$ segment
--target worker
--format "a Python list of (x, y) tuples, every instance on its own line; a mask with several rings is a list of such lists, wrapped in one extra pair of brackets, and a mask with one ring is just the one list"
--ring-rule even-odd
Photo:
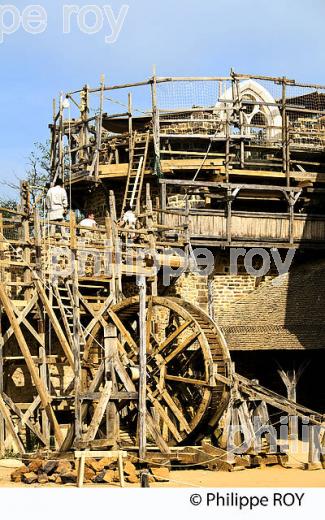
[(126, 226), (132, 229), (135, 229), (136, 227), (137, 219), (135, 214), (133, 211), (131, 206), (129, 204), (127, 207), (126, 205), (126, 210), (124, 214), (122, 219), (122, 223)]
[(97, 224), (95, 218), (94, 212), (89, 211), (84, 219), (80, 221), (79, 226), (82, 227), (87, 227), (92, 228), (97, 226)]
[(65, 216), (67, 212), (68, 204), (68, 200), (67, 193), (63, 186), (63, 182), (62, 179), (57, 179), (54, 186), (49, 189), (46, 196), (46, 205), (48, 212), (48, 219), (59, 223), (63, 221)]
[[(80, 235), (84, 237), (90, 237), (93, 235), (92, 230), (97, 227), (97, 224), (95, 218), (94, 212), (90, 211), (89, 211), (84, 219), (80, 221), (79, 225), (81, 229), (80, 230)], [(82, 229), (84, 228), (88, 228), (88, 230), (86, 229)]]

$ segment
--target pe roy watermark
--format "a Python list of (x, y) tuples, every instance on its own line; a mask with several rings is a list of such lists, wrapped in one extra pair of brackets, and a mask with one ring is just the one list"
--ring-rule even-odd
[[(89, 276), (90, 270), (93, 277), (102, 275), (111, 276), (113, 267), (115, 274), (137, 275), (142, 276), (143, 268), (151, 269), (151, 276), (161, 274), (162, 284), (166, 287), (170, 286), (173, 279), (177, 278), (186, 273), (207, 277), (215, 273), (215, 255), (209, 248), (167, 248), (160, 254), (147, 247), (135, 247), (132, 238), (125, 241), (120, 239), (114, 244), (109, 240), (104, 241), (104, 249), (88, 248), (86, 239), (80, 239), (78, 244), (77, 267), (79, 276)], [(246, 273), (254, 277), (260, 277), (268, 274), (270, 270), (272, 259), (279, 275), (286, 274), (289, 270), (295, 254), (294, 250), (289, 249), (283, 261), (277, 249), (272, 249), (269, 253), (266, 249), (260, 248), (247, 249), (243, 248), (230, 248), (230, 275), (237, 275), (239, 271), (238, 265), (240, 256), (244, 259), (243, 263)], [(67, 246), (52, 247), (51, 264), (51, 271), (54, 278), (71, 276), (76, 264), (73, 251)], [(259, 268), (254, 267), (253, 260), (258, 255), (263, 261)]]
[[(295, 254), (295, 249), (288, 249), (284, 260), (283, 260), (277, 248), (271, 248), (269, 252), (266, 248), (253, 248), (230, 248), (230, 275), (238, 275), (239, 270), (238, 266), (239, 262), (239, 258), (243, 258), (244, 269), (246, 273), (254, 277), (261, 277), (266, 275), (270, 272), (272, 261), (272, 259), (279, 275), (283, 275), (288, 273), (293, 261)], [(260, 267), (254, 266), (254, 259), (259, 258), (261, 261)]]
[(3, 43), (6, 36), (12, 35), (21, 29), (29, 34), (36, 35), (42, 34), (46, 31), (48, 24), (48, 18), (46, 9), (40, 5), (28, 5), (21, 11), (17, 6), (10, 4), (2, 4), (0, 7), (0, 43)]
[[(89, 35), (93, 35), (105, 32), (103, 40), (105, 44), (112, 44), (116, 42), (121, 32), (129, 10), (129, 5), (125, 4), (121, 5), (119, 9), (114, 10), (112, 6), (108, 4), (103, 5), (93, 4), (85, 5), (81, 6), (76, 4), (64, 4), (59, 17), (62, 33), (66, 35), (78, 31), (83, 34)], [(3, 43), (8, 36), (12, 35), (20, 30), (32, 35), (39, 35), (45, 32), (48, 27), (49, 18), (47, 10), (43, 5), (37, 4), (32, 4), (28, 5), (22, 9), (13, 4), (0, 4), (0, 43)]]
[(116, 42), (121, 31), (127, 15), (128, 14), (129, 6), (124, 4), (120, 8), (119, 12), (115, 13), (110, 5), (105, 5), (101, 6), (97, 5), (86, 5), (81, 7), (77, 5), (63, 5), (63, 34), (69, 34), (73, 31), (73, 27), (77, 27), (79, 31), (85, 34), (92, 35), (100, 33), (104, 29), (109, 28), (110, 32), (109, 34), (104, 36), (104, 40), (106, 44), (112, 44)]

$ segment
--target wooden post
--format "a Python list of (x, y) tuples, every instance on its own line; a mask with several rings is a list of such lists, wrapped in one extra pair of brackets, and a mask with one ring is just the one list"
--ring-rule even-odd
[[(151, 257), (155, 260), (156, 252), (156, 244), (154, 231), (153, 226), (154, 225), (153, 218), (153, 209), (151, 196), (150, 185), (148, 182), (146, 185), (146, 226), (148, 233), (148, 237)], [(151, 293), (153, 296), (157, 296), (158, 292), (157, 280), (157, 276), (155, 276), (150, 279), (151, 285)]]
[(139, 289), (140, 306), (139, 319), (140, 334), (139, 357), (139, 369), (140, 373), (139, 388), (139, 407), (138, 426), (139, 448), (139, 456), (143, 461), (146, 457), (146, 417), (147, 413), (146, 406), (146, 397), (147, 399), (146, 390), (147, 381), (146, 372), (146, 342), (147, 338), (146, 329), (146, 280), (144, 276), (140, 276), (137, 282)]
[[(117, 327), (112, 323), (108, 323), (104, 330), (104, 342), (105, 362), (104, 377), (105, 381), (111, 381), (113, 392), (118, 391), (116, 382), (115, 367), (114, 363), (118, 355), (117, 336)], [(119, 414), (116, 405), (114, 401), (109, 401), (106, 411), (106, 431), (107, 439), (114, 439), (117, 444), (119, 440)]]
[(226, 210), (227, 216), (226, 225), (226, 229), (227, 239), (228, 245), (231, 245), (232, 235), (232, 191), (229, 187), (229, 189), (227, 189), (227, 206)]
[[(309, 470), (322, 469), (322, 463), (321, 465), (320, 455), (317, 450), (316, 447), (315, 437), (317, 429), (311, 422), (309, 423), (308, 456), (308, 460), (307, 469)], [(315, 420), (315, 416), (311, 415), (310, 417), (311, 421)]]
[(80, 337), (81, 333), (80, 316), (80, 309), (78, 284), (78, 257), (77, 259), (78, 250), (76, 228), (76, 219), (74, 211), (70, 211), (70, 245), (72, 256), (72, 295), (73, 303), (72, 301), (73, 309), (73, 339), (74, 371), (75, 412), (75, 434), (76, 440), (80, 440), (82, 433), (82, 424), (81, 401), (80, 397), (81, 389), (81, 373), (80, 350)]
[(288, 200), (289, 204), (289, 240), (290, 244), (294, 244), (294, 212), (295, 200), (294, 193), (290, 192)]
[(41, 228), (40, 217), (39, 212), (37, 208), (35, 208), (33, 218), (34, 216), (34, 235), (35, 253), (36, 271), (38, 276), (41, 277), (41, 261), (42, 253), (41, 246), (42, 248), (41, 233)]
[[(286, 387), (288, 399), (296, 403), (296, 389), (298, 381), (300, 376), (295, 370), (289, 371), (287, 373), (283, 370), (277, 370), (283, 382)], [(298, 417), (294, 415), (290, 414), (288, 417), (288, 438), (292, 440), (298, 440)]]
[(226, 107), (226, 130), (225, 151), (225, 166), (226, 182), (229, 182), (229, 176), (230, 156), (230, 125), (229, 108), (227, 104)]
[[(25, 245), (23, 249), (22, 255), (25, 266), (24, 273), (24, 277), (23, 281), (26, 283), (31, 283), (32, 278), (30, 266), (31, 260), (31, 250), (29, 246)], [(22, 210), (28, 214), (30, 207), (30, 195), (29, 188), (26, 182), (22, 181), (20, 186), (21, 194), (21, 204)], [(28, 217), (22, 217), (22, 239), (25, 244), (30, 242), (30, 236), (29, 221)], [(31, 287), (27, 287), (24, 292), (26, 301), (30, 299), (32, 294)]]
[(121, 257), (120, 238), (117, 229), (117, 219), (116, 204), (114, 192), (110, 189), (109, 196), (109, 202), (110, 214), (112, 226), (112, 239), (113, 243), (112, 260), (112, 267), (113, 271), (112, 275), (114, 279), (114, 297), (117, 303), (120, 300), (122, 292), (121, 267)]
[[(45, 348), (45, 322), (44, 317), (40, 309), (39, 313), (40, 317), (38, 321), (38, 334), (42, 339), (43, 345), (39, 345), (39, 356), (41, 363), (39, 367), (40, 375), (42, 381), (45, 388), (48, 390), (47, 379), (46, 349)], [(51, 447), (50, 446), (50, 427), (48, 418), (45, 410), (44, 409), (41, 411), (42, 431), (44, 436), (47, 442), (47, 448)]]
[(162, 182), (160, 186), (160, 207), (162, 211), (161, 215), (160, 222), (162, 225), (165, 225), (166, 220), (166, 216), (165, 212), (167, 207), (167, 187), (165, 182)]
[(80, 149), (79, 154), (80, 160), (82, 163), (85, 159), (85, 151), (87, 143), (87, 124), (89, 109), (89, 89), (88, 85), (85, 85), (80, 95), (80, 110), (81, 120), (82, 124), (80, 132)]
[(100, 153), (102, 141), (102, 122), (103, 118), (104, 98), (105, 81), (105, 77), (102, 73), (100, 81), (100, 101), (99, 114), (97, 118), (97, 131), (96, 148), (95, 152), (96, 156), (95, 173), (95, 179), (98, 180), (99, 178)]
[(286, 173), (287, 185), (289, 188), (290, 184), (290, 171), (291, 167), (290, 152), (290, 139), (291, 141), (290, 134), (290, 126), (289, 117), (290, 116), (286, 115)]
[(85, 463), (86, 457), (84, 453), (82, 453), (80, 459), (79, 458), (78, 477), (77, 485), (80, 489), (83, 486), (84, 480)]
[(157, 105), (157, 86), (156, 69), (154, 66), (153, 73), (153, 77), (151, 83), (152, 110), (153, 126), (153, 133), (155, 156), (155, 170), (158, 171), (160, 170), (160, 132), (159, 113), (159, 109)]
[[(236, 107), (237, 105), (239, 124), (240, 134), (243, 135), (243, 121), (242, 102), (239, 85), (239, 81), (235, 76), (234, 79), (235, 84), (236, 100)], [(244, 169), (245, 167), (245, 159), (244, 140), (242, 137), (240, 140), (240, 168)]]
[(124, 476), (123, 459), (123, 453), (124, 452), (120, 451), (118, 453), (118, 466), (120, 482), (120, 485), (123, 489), (125, 486)]
[(287, 151), (288, 137), (287, 118), (286, 105), (286, 84), (287, 82), (284, 76), (282, 79), (282, 105), (281, 109), (282, 121), (282, 152), (283, 172), (286, 173), (286, 184), (288, 188), (290, 185), (290, 163), (288, 166), (287, 161), (288, 155)]
[(128, 121), (129, 141), (129, 168), (131, 164), (133, 159), (132, 160), (133, 152), (133, 129), (132, 108), (132, 94), (131, 91), (128, 95)]

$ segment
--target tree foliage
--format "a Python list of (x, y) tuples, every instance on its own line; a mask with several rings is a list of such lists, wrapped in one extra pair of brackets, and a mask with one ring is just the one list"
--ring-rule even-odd
[(5, 218), (10, 217), (11, 214), (9, 212), (3, 211), (3, 208), (6, 208), (12, 210), (17, 210), (18, 202), (16, 199), (7, 197), (0, 196), (0, 211), (3, 215)]
[[(38, 142), (34, 143), (34, 148), (27, 158), (25, 181), (27, 181), (30, 188), (30, 201), (32, 205), (37, 204), (38, 201), (42, 202), (44, 193), (46, 188), (46, 184), (50, 181), (50, 173), (51, 169), (50, 160), (50, 144), (48, 140), (44, 143)], [(4, 196), (0, 197), (2, 207), (7, 207), (13, 210), (13, 206), (17, 207), (20, 191), (20, 179), (17, 178), (15, 181), (10, 181), (6, 180), (2, 182), (4, 185), (9, 187), (17, 192), (17, 200), (11, 197), (6, 197)]]

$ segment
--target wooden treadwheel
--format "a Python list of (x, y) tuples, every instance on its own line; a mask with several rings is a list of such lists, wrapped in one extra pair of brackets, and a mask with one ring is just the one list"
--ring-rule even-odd
[[(204, 434), (206, 425), (216, 413), (225, 396), (226, 390), (223, 384), (214, 382), (213, 372), (216, 368), (220, 374), (226, 375), (229, 354), (221, 332), (215, 324), (203, 311), (179, 298), (159, 297), (147, 297), (147, 405), (148, 413), (160, 435), (169, 446), (185, 444), (196, 439), (200, 432)], [(113, 323), (117, 331), (121, 360), (132, 380), (136, 389), (138, 384), (137, 377), (139, 333), (139, 297), (131, 297), (109, 309), (108, 320)], [(121, 423), (126, 425), (131, 437), (135, 435), (137, 422), (137, 403), (125, 403), (121, 409)]]

